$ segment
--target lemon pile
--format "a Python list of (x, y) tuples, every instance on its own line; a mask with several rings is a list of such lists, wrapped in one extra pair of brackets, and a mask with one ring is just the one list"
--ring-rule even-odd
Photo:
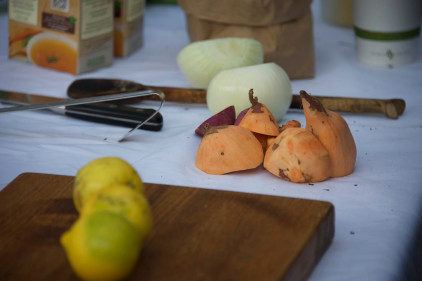
[(142, 248), (153, 227), (152, 213), (149, 203), (144, 195), (144, 188), (143, 183), (139, 175), (133, 167), (125, 161), (116, 157), (104, 157), (93, 160), (80, 169), (76, 175), (73, 192), (74, 204), (79, 213), (79, 217), (69, 230), (62, 234), (60, 242), (66, 253), (71, 266), (77, 276), (84, 280), (100, 280), (105, 281), (121, 280), (125, 278), (131, 273), (135, 266)]

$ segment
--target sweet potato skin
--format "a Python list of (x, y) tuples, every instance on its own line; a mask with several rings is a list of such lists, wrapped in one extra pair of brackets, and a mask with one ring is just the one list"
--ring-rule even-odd
[(250, 109), (248, 108), (243, 110), (238, 114), (238, 116), (236, 118), (234, 125), (239, 125), (241, 121), (244, 117), (248, 111)]
[(232, 105), (215, 114), (203, 122), (195, 131), (196, 134), (200, 136), (204, 136), (205, 132), (205, 125), (208, 124), (212, 126), (216, 126), (233, 125), (235, 122), (236, 118), (235, 111), (235, 107)]

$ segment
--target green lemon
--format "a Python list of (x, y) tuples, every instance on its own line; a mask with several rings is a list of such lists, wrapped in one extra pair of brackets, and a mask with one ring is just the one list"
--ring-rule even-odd
[(105, 211), (106, 210), (123, 216), (137, 228), (140, 234), (141, 241), (144, 242), (151, 232), (153, 225), (153, 219), (151, 209), (148, 201), (142, 194), (124, 185), (114, 185), (105, 188), (92, 195), (86, 202), (81, 212), (81, 216), (88, 215), (97, 212)]
[(98, 280), (105, 281), (121, 280), (127, 277), (131, 272), (136, 264), (142, 245), (138, 231), (132, 224), (123, 217), (117, 214), (106, 211), (102, 211), (79, 217), (69, 230), (62, 235), (60, 241), (66, 253), (71, 266), (76, 274), (83, 280), (92, 281)]

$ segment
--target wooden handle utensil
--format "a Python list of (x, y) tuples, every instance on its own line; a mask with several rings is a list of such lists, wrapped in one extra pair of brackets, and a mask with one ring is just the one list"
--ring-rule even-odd
[[(206, 90), (201, 89), (181, 88), (172, 87), (150, 86), (145, 85), (126, 80), (118, 79), (107, 79), (89, 78), (87, 79), (79, 79), (72, 82), (67, 91), (68, 96), (72, 98), (82, 98), (128, 92), (144, 90), (146, 89), (159, 90), (165, 93), (165, 101), (189, 103), (206, 103)], [(378, 99), (319, 96), (313, 95), (321, 101), (325, 108), (333, 111), (363, 113), (380, 113), (385, 115), (391, 119), (397, 119), (405, 111), (405, 101), (402, 99)], [(290, 108), (295, 109), (301, 109), (302, 104), (299, 95), (294, 94)], [(123, 101), (126, 103), (132, 103), (139, 102), (143, 97)]]

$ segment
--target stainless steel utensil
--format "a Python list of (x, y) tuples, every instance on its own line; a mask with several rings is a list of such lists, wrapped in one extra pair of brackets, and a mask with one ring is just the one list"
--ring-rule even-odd
[[(153, 110), (150, 115), (142, 120), (137, 120), (135, 124), (131, 124), (134, 126), (129, 132), (119, 139), (119, 142), (126, 138), (135, 130), (143, 126), (158, 114), (164, 102), (165, 97), (164, 93), (158, 90), (148, 90), (122, 93), (110, 95), (91, 97), (69, 100), (51, 99), (56, 101), (44, 103), (39, 103), (2, 108), (0, 108), (0, 113), (4, 113), (27, 110), (40, 110), (47, 109), (75, 117), (87, 119), (93, 121), (108, 123), (119, 122), (127, 124), (128, 120), (133, 123), (133, 119), (126, 119), (121, 116), (110, 114), (110, 107), (116, 107), (117, 105), (108, 104), (106, 107), (102, 102), (113, 101), (136, 97), (157, 96), (161, 102), (157, 110)], [(19, 98), (15, 97), (20, 96), (20, 104), (25, 104), (24, 98), (22, 100), (22, 94), (27, 96), (27, 100), (26, 104), (31, 103), (31, 95), (0, 90), (0, 101), (8, 103), (19, 103)], [(34, 97), (42, 98), (42, 96), (35, 95)], [(91, 105), (91, 107), (86, 107), (86, 105)]]

